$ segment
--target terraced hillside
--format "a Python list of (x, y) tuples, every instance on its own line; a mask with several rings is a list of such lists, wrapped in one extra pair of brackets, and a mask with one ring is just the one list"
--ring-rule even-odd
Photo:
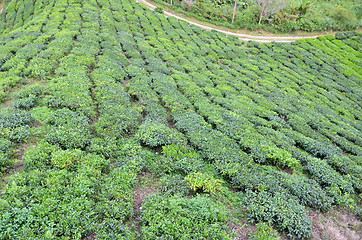
[[(263, 234), (274, 236), (273, 227), (284, 238), (316, 238), (315, 221), (308, 216), (341, 208), (360, 217), (362, 180), (361, 41), (361, 33), (348, 33), (303, 40), (291, 43), (244, 43), (235, 38), (215, 32), (209, 32), (151, 11), (131, 0), (7, 0), (0, 21), (0, 162), (2, 177), (0, 201), (0, 239), (243, 239), (249, 237), (260, 240)], [(351, 236), (359, 237), (361, 222), (357, 220)], [(257, 224), (256, 231), (248, 234)]]

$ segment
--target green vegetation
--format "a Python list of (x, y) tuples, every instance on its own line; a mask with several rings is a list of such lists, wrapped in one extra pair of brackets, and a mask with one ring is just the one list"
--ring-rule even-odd
[[(256, 30), (261, 29), (272, 32), (294, 32), (298, 30), (307, 32), (332, 30), (336, 31), (346, 31), (360, 28), (362, 19), (361, 10), (361, 3), (357, 0), (342, 0), (338, 1), (320, 0), (238, 0), (235, 9), (235, 2), (231, 0), (200, 0), (196, 1), (190, 0), (186, 1), (176, 0), (154, 0), (152, 1), (163, 5), (177, 12), (220, 26), (227, 27), (233, 29), (241, 29)], [(233, 21), (234, 7), (235, 10), (235, 16)]]
[(145, 209), (142, 213), (142, 219), (145, 223), (142, 232), (145, 239), (157, 239), (161, 238), (174, 239), (233, 239), (232, 234), (225, 224), (227, 218), (226, 211), (217, 206), (207, 198), (199, 196), (191, 199), (184, 198), (177, 196), (172, 197), (154, 196), (149, 199), (143, 206)]
[[(248, 235), (252, 239), (259, 239), (268, 235), (269, 239), (279, 239), (274, 229), (292, 239), (309, 239), (312, 235), (312, 225), (307, 213), (311, 210), (327, 212), (333, 208), (345, 207), (360, 217), (361, 211), (362, 168), (361, 107), (361, 34), (352, 32), (301, 40), (291, 43), (269, 43), (243, 42), (215, 31), (210, 32), (152, 11), (132, 0), (7, 0), (0, 18), (0, 165), (3, 183), (0, 194), (0, 239), (220, 239), (233, 239), (236, 235), (231, 226), (244, 221), (257, 225), (256, 231)], [(153, 187), (140, 187), (145, 180)]]
[(257, 227), (255, 231), (251, 234), (250, 235), (250, 239), (253, 240), (257, 240), (261, 239), (266, 240), (278, 240), (281, 238), (277, 237), (277, 236), (276, 232), (268, 225), (265, 223), (259, 223), (255, 226)]

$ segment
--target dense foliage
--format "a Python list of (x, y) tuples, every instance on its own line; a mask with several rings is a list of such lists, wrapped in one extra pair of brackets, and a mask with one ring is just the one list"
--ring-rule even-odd
[(273, 32), (294, 32), (298, 30), (309, 32), (314, 31), (337, 30), (342, 31), (357, 29), (361, 27), (362, 16), (361, 13), (361, 3), (357, 0), (344, 0), (338, 1), (320, 0), (316, 1), (312, 0), (238, 0), (236, 5), (234, 21), (232, 22), (235, 4), (235, 1), (229, 0), (189, 0), (185, 1), (181, 0), (152, 0), (155, 2), (180, 13), (217, 25), (227, 27), (234, 29), (243, 29), (254, 30), (261, 29)]
[[(233, 212), (217, 199), (229, 195), (238, 210), (243, 209), (250, 223), (259, 223), (254, 238), (267, 232), (274, 233), (272, 227), (290, 237), (305, 239), (311, 237), (311, 222), (307, 214), (310, 209), (325, 212), (336, 206), (345, 206), (359, 214), (362, 184), (361, 91), (361, 33), (345, 33), (287, 43), (242, 43), (239, 39), (215, 32), (209, 32), (157, 12), (153, 12), (131, 0), (8, 0), (0, 17), (0, 98), (3, 102), (0, 112), (0, 167), (3, 174), (10, 174), (0, 192), (0, 239), (128, 239), (191, 239), (232, 239), (234, 234), (229, 226)], [(147, 171), (155, 175), (156, 192), (138, 206), (141, 177)], [(19, 161), (25, 166), (13, 169)]]
[(191, 199), (184, 198), (177, 196), (171, 197), (157, 196), (149, 199), (143, 206), (145, 209), (142, 214), (142, 219), (145, 225), (142, 230), (145, 239), (161, 239), (159, 238), (173, 239), (233, 239), (230, 231), (224, 223), (227, 218), (226, 212), (221, 209), (213, 203), (207, 198), (199, 196)]

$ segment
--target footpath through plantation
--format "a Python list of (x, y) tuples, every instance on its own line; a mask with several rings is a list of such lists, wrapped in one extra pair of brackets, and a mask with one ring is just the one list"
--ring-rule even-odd
[(356, 224), (348, 227), (353, 240), (361, 235), (362, 146), (362, 101), (361, 33), (343, 33), (288, 43), (242, 43), (238, 38), (213, 31), (206, 31), (182, 21), (152, 11), (132, 0), (6, 0), (0, 19), (0, 167), (1, 171), (0, 204), (0, 239), (267, 239), (307, 239), (318, 236), (312, 215), (344, 210)]

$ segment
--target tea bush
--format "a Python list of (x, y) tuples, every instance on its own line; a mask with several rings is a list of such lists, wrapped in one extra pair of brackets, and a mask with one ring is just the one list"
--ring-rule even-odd
[(286, 231), (289, 237), (295, 236), (301, 239), (305, 239), (311, 237), (312, 231), (310, 220), (306, 214), (303, 206), (299, 204), (296, 200), (292, 198), (288, 199), (285, 195), (278, 193), (272, 194), (265, 192), (256, 193), (249, 191), (242, 197), (242, 201), (248, 206), (248, 218), (253, 222), (266, 222), (269, 224), (275, 224), (278, 229), (281, 230)]
[[(245, 213), (253, 221), (267, 224), (291, 238), (309, 238), (312, 223), (307, 216), (308, 208), (323, 212), (341, 206), (359, 215), (361, 186), (361, 156), (362, 145), (360, 117), (360, 33), (344, 33), (286, 43), (273, 42), (269, 43), (245, 42), (217, 31), (207, 31), (172, 17), (165, 17), (129, 0), (64, 0), (34, 1), (8, 0), (0, 17), (0, 101), (4, 101), (0, 108), (0, 169), (10, 175), (8, 183), (1, 186), (0, 207), (0, 239), (104, 238), (170, 238), (229, 239), (235, 236), (227, 226)], [(306, 19), (290, 20), (291, 14), (278, 15), (279, 20), (288, 19), (283, 28), (316, 28), (327, 24)], [(157, 194), (142, 206), (142, 220), (137, 222), (140, 199), (135, 199), (144, 188), (148, 194), (149, 183)], [(257, 8), (244, 9), (249, 15), (243, 20), (258, 18)], [(235, 209), (231, 216), (222, 207), (228, 204)], [(143, 236), (136, 231), (140, 223)], [(248, 27), (255, 28), (257, 24), (251, 21)], [(236, 24), (242, 23), (237, 13)], [(270, 26), (278, 19), (270, 19)]]
[(175, 129), (169, 128), (166, 126), (162, 124), (157, 124), (152, 123), (148, 124), (145, 124), (141, 125), (139, 130), (136, 136), (141, 142), (147, 146), (151, 147), (155, 147), (164, 145), (177, 144), (185, 144), (186, 142), (182, 134), (180, 133)]
[(204, 174), (199, 172), (195, 172), (195, 173), (188, 174), (185, 178), (185, 179), (189, 184), (190, 187), (192, 191), (197, 192), (216, 193), (216, 192), (221, 190), (222, 185), (222, 181), (217, 179), (215, 179), (211, 176), (207, 174)]
[(253, 240), (261, 239), (266, 240), (276, 240), (280, 239), (277, 235), (275, 231), (266, 223), (259, 223), (257, 224), (256, 225), (256, 230), (248, 235), (251, 237), (249, 238)]
[(165, 237), (171, 239), (188, 238), (192, 239), (196, 238), (201, 239), (219, 238), (228, 239), (233, 239), (233, 235), (228, 228), (225, 223), (227, 215), (225, 210), (217, 206), (207, 198), (200, 196), (190, 199), (184, 198), (177, 196), (172, 197), (164, 196), (151, 196), (144, 205), (143, 203), (141, 217), (143, 223), (142, 232), (143, 236), (148, 239), (156, 239), (161, 237)]
[(166, 195), (177, 195), (184, 196), (188, 194), (190, 189), (189, 185), (182, 175), (165, 175), (165, 176), (161, 178), (160, 189), (161, 194)]
[(199, 171), (203, 168), (204, 164), (202, 159), (200, 155), (195, 150), (190, 147), (181, 145), (167, 145), (162, 147), (162, 152), (163, 156), (159, 158), (156, 162), (153, 163), (155, 170), (162, 173), (179, 173), (186, 174)]

